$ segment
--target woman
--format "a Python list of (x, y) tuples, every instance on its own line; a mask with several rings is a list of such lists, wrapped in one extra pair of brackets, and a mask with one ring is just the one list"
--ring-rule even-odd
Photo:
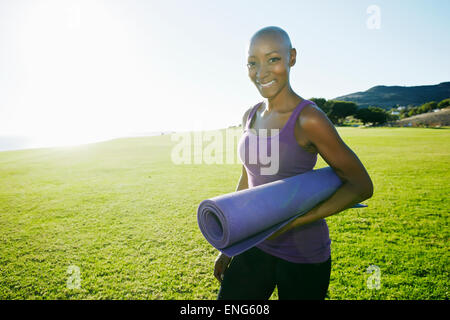
[[(373, 193), (373, 184), (363, 165), (355, 154), (342, 140), (328, 117), (312, 102), (304, 99), (294, 92), (290, 85), (289, 78), (290, 68), (294, 66), (296, 61), (296, 49), (292, 47), (289, 37), (285, 31), (277, 27), (267, 27), (256, 32), (251, 39), (248, 54), (248, 64), (249, 76), (265, 100), (245, 112), (242, 121), (244, 132), (239, 144), (240, 151), (248, 152), (249, 135), (255, 135), (260, 143), (278, 139), (279, 151), (279, 168), (277, 173), (272, 175), (261, 175), (259, 164), (250, 164), (244, 155), (242, 171), (237, 190), (241, 190), (302, 173), (313, 169), (319, 153), (344, 183), (332, 196), (292, 222), (255, 247), (234, 257), (228, 257), (220, 253), (215, 262), (214, 274), (221, 284), (217, 299), (269, 299), (276, 285), (280, 299), (325, 299), (329, 284), (331, 265), (330, 242), (328, 230), (325, 218), (350, 207), (371, 197)], [(270, 135), (271, 129), (280, 129), (278, 134)], [(264, 128), (267, 135), (254, 134)]]

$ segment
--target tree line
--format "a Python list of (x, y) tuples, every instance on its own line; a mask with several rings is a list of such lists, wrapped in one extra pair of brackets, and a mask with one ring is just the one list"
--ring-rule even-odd
[[(322, 110), (335, 125), (342, 125), (346, 117), (350, 116), (361, 121), (365, 125), (369, 123), (373, 125), (380, 125), (390, 121), (394, 121), (419, 114), (429, 112), (435, 109), (441, 109), (450, 106), (450, 97), (439, 102), (434, 101), (425, 103), (420, 106), (414, 106), (412, 105), (404, 107), (394, 106), (388, 110), (375, 106), (370, 106), (366, 108), (360, 108), (356, 103), (352, 102), (332, 100), (327, 100), (323, 98), (311, 98), (310, 100), (316, 103), (317, 106), (322, 109)], [(392, 114), (393, 111), (397, 111), (399, 114)]]

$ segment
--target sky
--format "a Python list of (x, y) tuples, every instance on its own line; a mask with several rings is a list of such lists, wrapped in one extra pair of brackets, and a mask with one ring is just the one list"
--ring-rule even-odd
[(359, 91), (364, 91), (376, 85), (395, 85), (408, 86), (436, 84), (450, 80), (450, 18), (450, 0), (421, 1), (367, 1), (363, 0), (325, 1), (205, 0), (200, 1), (104, 0), (0, 0), (0, 135), (26, 135), (68, 144), (102, 137), (160, 131), (211, 130), (240, 124), (244, 112), (263, 99), (249, 79), (246, 66), (248, 41), (258, 29), (271, 25), (278, 26), (287, 31), (297, 52), (297, 61), (290, 74), (291, 85), (295, 92), (304, 98), (321, 97), (329, 99)]

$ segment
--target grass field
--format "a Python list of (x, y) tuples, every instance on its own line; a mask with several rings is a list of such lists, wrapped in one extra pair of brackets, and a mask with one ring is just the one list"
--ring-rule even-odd
[[(0, 299), (215, 299), (219, 288), (212, 272), (217, 251), (206, 242), (197, 227), (196, 210), (201, 200), (234, 191), (240, 174), (241, 164), (209, 164), (173, 165), (170, 155), (173, 145), (169, 135), (153, 137), (128, 138), (75, 147), (0, 152)], [(374, 196), (365, 202), (369, 208), (347, 210), (327, 219), (332, 241), (332, 270), (328, 299), (449, 299), (449, 269), (448, 240), (450, 161), (450, 130), (417, 128), (342, 128), (338, 129), (345, 142), (355, 151), (372, 177), (375, 189)], [(380, 289), (370, 289), (366, 282), (374, 275), (366, 272), (372, 264), (380, 269)], [(328, 165), (320, 158), (316, 168)], [(76, 282), (77, 274), (72, 270), (79, 270), (80, 282)]]

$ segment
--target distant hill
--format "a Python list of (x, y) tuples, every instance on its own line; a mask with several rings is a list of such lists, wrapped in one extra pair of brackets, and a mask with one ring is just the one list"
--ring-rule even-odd
[(418, 106), (424, 103), (432, 101), (438, 102), (442, 100), (450, 97), (450, 82), (443, 82), (436, 85), (410, 86), (412, 87), (398, 86), (375, 86), (363, 92), (358, 92), (334, 98), (333, 100), (348, 101), (355, 102), (360, 107), (376, 106), (388, 109), (396, 105), (403, 106), (413, 105)]

